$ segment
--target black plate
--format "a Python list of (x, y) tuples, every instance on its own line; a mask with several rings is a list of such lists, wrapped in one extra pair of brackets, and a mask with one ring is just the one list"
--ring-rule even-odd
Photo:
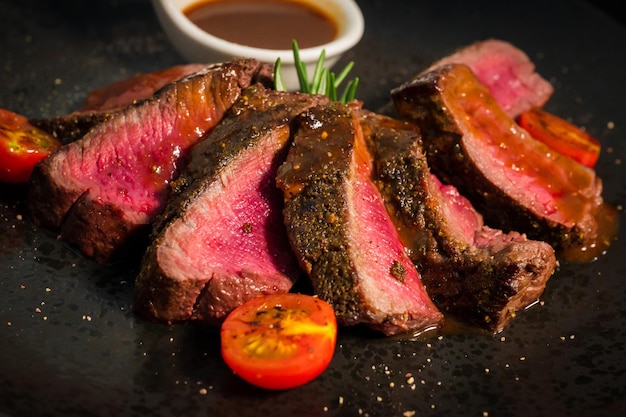
[[(334, 361), (323, 375), (306, 386), (283, 392), (266, 392), (247, 385), (231, 374), (220, 358), (218, 333), (190, 325), (165, 326), (148, 323), (132, 315), (132, 288), (139, 260), (105, 267), (84, 258), (47, 231), (35, 228), (23, 210), (24, 187), (1, 185), (0, 194), (0, 415), (15, 416), (348, 416), (530, 416), (613, 416), (626, 412), (626, 293), (623, 231), (606, 255), (590, 265), (563, 265), (549, 283), (540, 303), (523, 312), (499, 335), (452, 334), (425, 341), (394, 340), (342, 328)], [(505, 39), (524, 49), (557, 89), (547, 108), (584, 126), (604, 144), (597, 171), (604, 180), (606, 200), (616, 206), (624, 205), (626, 190), (624, 181), (626, 70), (626, 29), (589, 4), (571, 0), (527, 0), (523, 2), (450, 0), (437, 2), (361, 1), (366, 21), (365, 38), (342, 61), (356, 60), (355, 74), (362, 78), (359, 94), (368, 109), (377, 109), (386, 103), (389, 90), (435, 59), (474, 41), (490, 37)], [(148, 0), (50, 1), (21, 0), (4, 3), (0, 15), (0, 106), (33, 117), (55, 116), (75, 109), (90, 89), (138, 72), (152, 71), (183, 62), (163, 36)]]

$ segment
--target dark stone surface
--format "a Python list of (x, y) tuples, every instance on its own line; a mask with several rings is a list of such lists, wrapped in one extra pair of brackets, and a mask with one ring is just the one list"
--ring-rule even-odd
[[(247, 386), (230, 372), (219, 356), (219, 336), (216, 331), (187, 325), (166, 326), (147, 323), (132, 314), (132, 291), (139, 260), (101, 266), (83, 258), (49, 231), (35, 228), (23, 209), (24, 187), (0, 185), (0, 415), (13, 417), (204, 416), (419, 416), (616, 416), (626, 412), (626, 294), (623, 232), (604, 257), (589, 265), (564, 264), (550, 281), (540, 303), (523, 312), (499, 335), (459, 333), (417, 341), (390, 339), (356, 329), (341, 329), (334, 360), (324, 374), (306, 386), (283, 392), (267, 392)], [(527, 0), (523, 2), (450, 0), (446, 2), (362, 1), (367, 30), (363, 39), (337, 66), (355, 59), (354, 73), (362, 79), (357, 95), (373, 111), (387, 103), (389, 90), (433, 61), (459, 47), (487, 37), (506, 39), (526, 51), (540, 71), (557, 89), (547, 108), (581, 125), (602, 141), (603, 151), (596, 170), (604, 180), (606, 201), (623, 206), (626, 199), (623, 162), (626, 157), (624, 98), (626, 94), (626, 29), (615, 19), (586, 2), (570, 0)], [(75, 109), (91, 89), (138, 72), (152, 71), (183, 62), (161, 31), (148, 0), (101, 0), (96, 2), (25, 0), (4, 2), (0, 19), (0, 106), (33, 117), (55, 116)]]

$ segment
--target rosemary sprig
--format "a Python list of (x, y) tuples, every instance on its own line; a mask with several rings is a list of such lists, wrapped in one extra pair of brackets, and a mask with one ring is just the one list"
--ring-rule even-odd
[[(297, 41), (293, 39), (292, 44), (295, 66), (299, 82), (300, 92), (310, 94), (320, 94), (328, 96), (331, 100), (346, 103), (355, 99), (359, 79), (357, 76), (348, 83), (340, 97), (338, 94), (338, 88), (345, 79), (353, 67), (355, 62), (349, 62), (337, 76), (332, 72), (328, 68), (324, 67), (326, 50), (322, 50), (322, 52), (316, 63), (313, 75), (310, 82), (307, 72), (306, 64), (301, 60)], [(280, 58), (277, 58), (274, 67), (274, 83), (276, 91), (286, 91), (282, 75)]]
[(278, 57), (275, 63), (274, 68), (274, 87), (276, 91), (286, 91), (281, 71), (281, 62), (280, 57)]

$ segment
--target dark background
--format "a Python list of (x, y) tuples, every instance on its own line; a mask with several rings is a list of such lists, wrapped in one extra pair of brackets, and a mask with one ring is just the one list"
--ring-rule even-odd
[(607, 14), (615, 19), (620, 21), (623, 25), (626, 21), (624, 10), (624, 4), (625, 3), (621, 2), (621, 8), (619, 0), (589, 0), (589, 4), (590, 3), (594, 5), (603, 10)]
[[(336, 354), (328, 370), (312, 383), (297, 389), (273, 394), (252, 388), (233, 376), (219, 356), (219, 337), (214, 332), (191, 325), (163, 326), (145, 322), (132, 313), (133, 280), (137, 272), (137, 260), (107, 266), (97, 265), (66, 246), (51, 232), (34, 227), (24, 210), (23, 189), (0, 183), (0, 417), (231, 417), (293, 417), (415, 416), (606, 417), (626, 415), (626, 272), (624, 231), (605, 256), (590, 265), (564, 264), (550, 281), (540, 303), (521, 313), (509, 327), (500, 335), (448, 334), (427, 341), (393, 340), (342, 329)], [(604, 143), (597, 171), (603, 181), (606, 201), (625, 207), (626, 115), (623, 102), (626, 92), (626, 29), (617, 2), (572, 0), (472, 1), (357, 0), (364, 11), (367, 31), (363, 39), (337, 66), (355, 60), (355, 73), (361, 77), (358, 95), (374, 111), (388, 101), (388, 90), (439, 57), (473, 41), (493, 37), (509, 40), (533, 57), (538, 69), (557, 87), (548, 109), (581, 125)], [(0, 14), (0, 106), (34, 117), (59, 115), (77, 108), (88, 91), (134, 73), (159, 70), (183, 62), (163, 34), (147, 0), (102, 0), (89, 2), (72, 0), (22, 0), (3, 2)]]
[(626, 24), (626, 14), (624, 11), (624, 5), (622, 1), (621, 3), (617, 0), (587, 0), (592, 4), (603, 10), (607, 14), (617, 20), (622, 24)]

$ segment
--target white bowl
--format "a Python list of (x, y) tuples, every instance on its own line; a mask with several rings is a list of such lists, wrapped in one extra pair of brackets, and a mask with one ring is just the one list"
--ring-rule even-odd
[[(201, 63), (211, 63), (227, 61), (237, 57), (242, 58), (254, 58), (262, 62), (274, 64), (278, 57), (281, 61), (281, 72), (286, 88), (293, 91), (299, 88), (298, 78), (295, 70), (293, 53), (292, 49), (284, 50), (264, 49), (242, 45), (221, 39), (206, 32), (195, 25), (182, 12), (188, 7), (199, 2), (199, 0), (152, 0), (156, 14), (169, 40), (181, 55), (190, 62)], [(338, 61), (342, 54), (357, 44), (360, 40), (364, 31), (364, 21), (362, 13), (354, 0), (297, 0), (304, 3), (308, 2), (316, 7), (324, 10), (336, 19), (338, 32), (336, 38), (331, 42), (314, 47), (300, 49), (300, 58), (307, 64), (307, 71), (310, 77), (315, 69), (315, 65), (322, 51), (326, 50), (325, 66), (330, 68)]]

